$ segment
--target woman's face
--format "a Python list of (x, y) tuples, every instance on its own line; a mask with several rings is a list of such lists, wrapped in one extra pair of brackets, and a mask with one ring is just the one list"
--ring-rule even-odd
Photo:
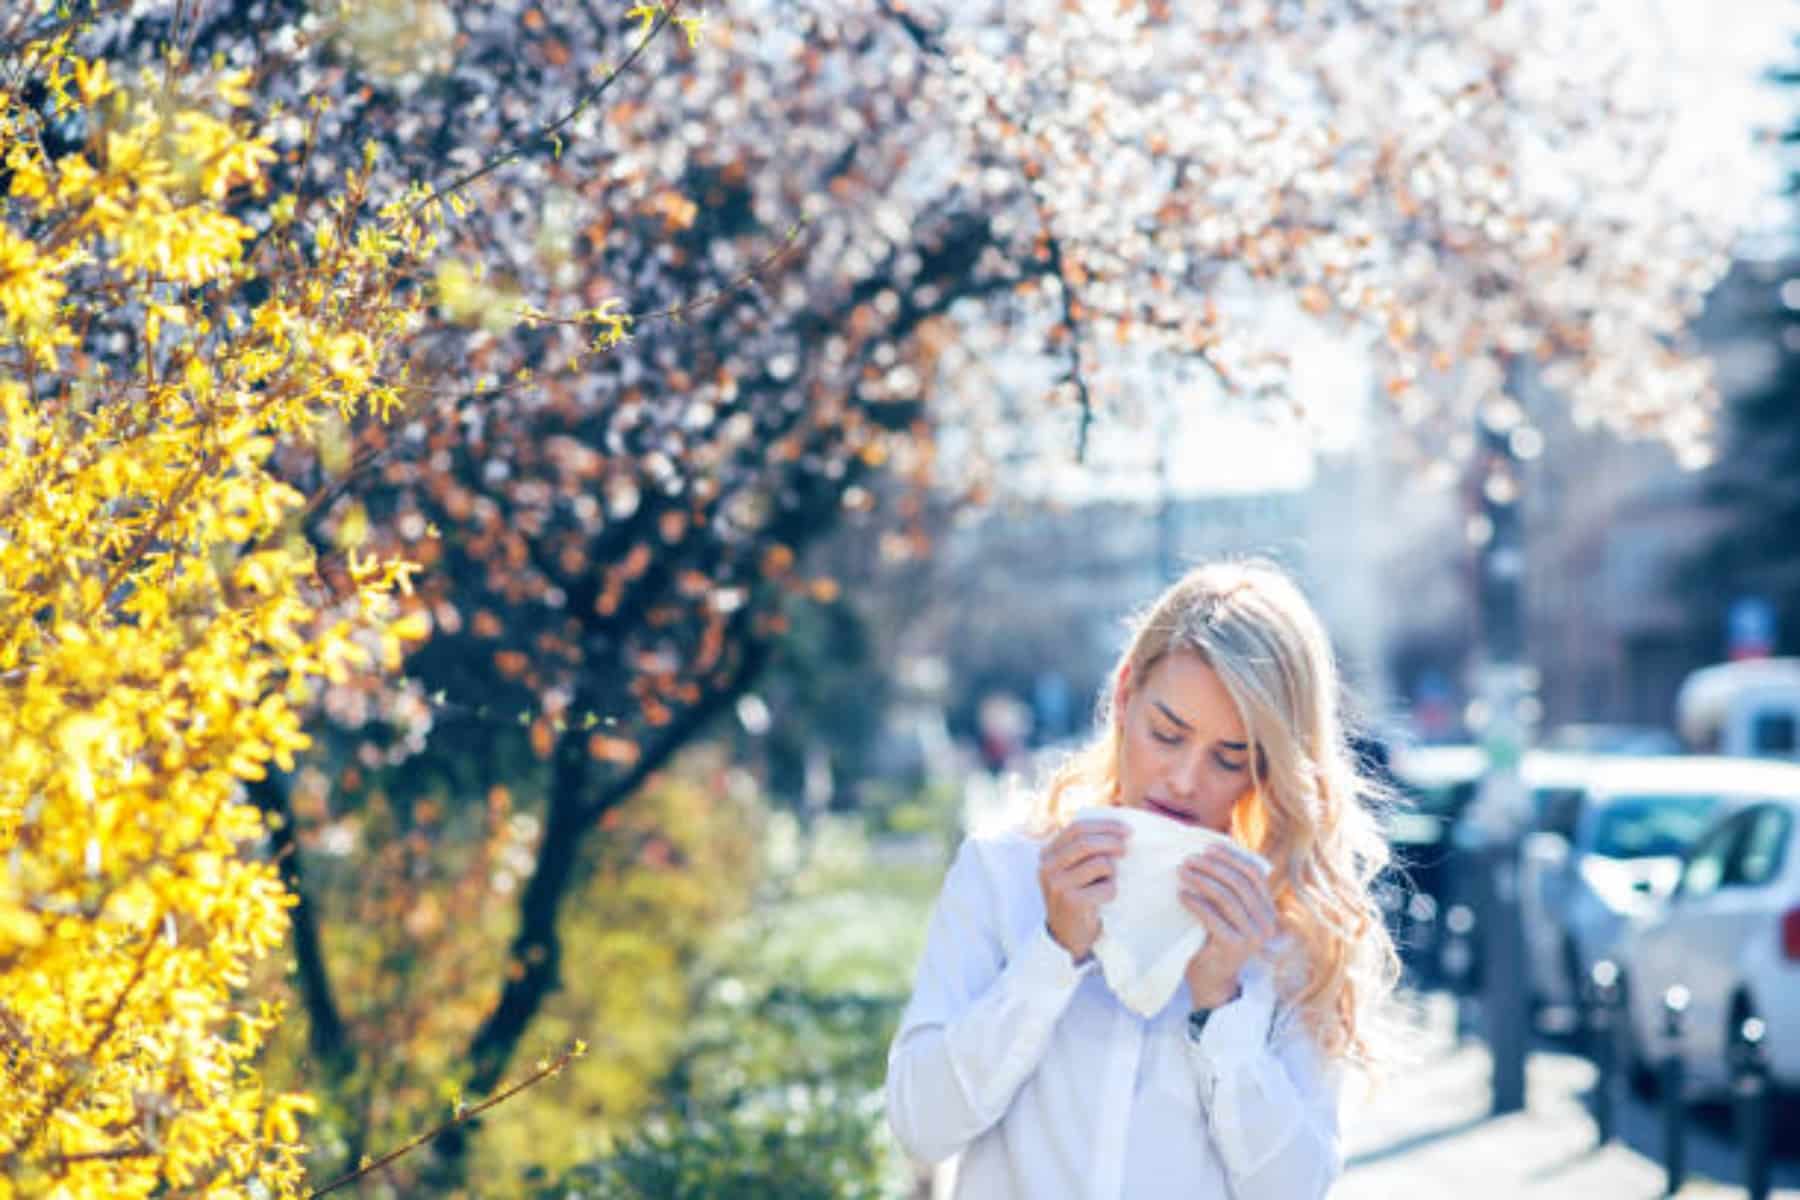
[(1140, 681), (1125, 673), (1114, 701), (1122, 723), (1118, 800), (1122, 806), (1146, 809), (1220, 832), (1227, 832), (1234, 807), (1253, 787), (1247, 734), (1234, 702), (1214, 671), (1194, 651), (1182, 649), (1167, 653)]

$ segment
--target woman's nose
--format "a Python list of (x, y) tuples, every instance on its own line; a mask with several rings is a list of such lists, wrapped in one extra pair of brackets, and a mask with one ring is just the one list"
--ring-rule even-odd
[(1174, 766), (1169, 781), (1170, 787), (1175, 799), (1190, 799), (1199, 791), (1202, 778), (1202, 757), (1197, 754), (1181, 756)]

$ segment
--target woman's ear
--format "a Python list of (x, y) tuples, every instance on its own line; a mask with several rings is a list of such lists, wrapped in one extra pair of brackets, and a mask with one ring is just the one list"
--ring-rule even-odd
[(1131, 666), (1128, 662), (1120, 666), (1116, 679), (1113, 700), (1113, 715), (1116, 722), (1123, 724), (1126, 708), (1130, 699), (1132, 687), (1132, 673)]

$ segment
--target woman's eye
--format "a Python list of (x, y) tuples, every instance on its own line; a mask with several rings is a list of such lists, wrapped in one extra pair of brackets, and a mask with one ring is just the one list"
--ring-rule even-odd
[(1153, 728), (1151, 732), (1154, 739), (1159, 742), (1166, 745), (1173, 745), (1178, 744), (1181, 740), (1179, 735), (1168, 734)]
[(1239, 762), (1234, 762), (1228, 759), (1221, 754), (1215, 752), (1214, 757), (1219, 766), (1229, 772), (1235, 773), (1244, 769), (1244, 764)]

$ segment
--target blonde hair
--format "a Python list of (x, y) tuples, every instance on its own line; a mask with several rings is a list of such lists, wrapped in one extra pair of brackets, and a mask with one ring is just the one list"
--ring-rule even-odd
[(1098, 737), (1061, 764), (1039, 798), (1035, 823), (1043, 830), (1060, 828), (1082, 803), (1117, 803), (1123, 714), (1113, 711), (1122, 675), (1141, 685), (1161, 659), (1178, 650), (1192, 651), (1211, 667), (1235, 702), (1247, 731), (1256, 781), (1231, 816), (1231, 834), (1271, 861), (1271, 886), (1288, 948), (1278, 966), (1286, 999), (1327, 1055), (1373, 1066), (1380, 1009), (1399, 979), (1398, 957), (1370, 887), (1390, 856), (1374, 810), (1385, 798), (1378, 785), (1361, 774), (1346, 737), (1335, 662), (1323, 625), (1297, 586), (1280, 568), (1262, 561), (1232, 561), (1197, 566), (1164, 592), (1134, 623), (1133, 635), (1100, 700)]

